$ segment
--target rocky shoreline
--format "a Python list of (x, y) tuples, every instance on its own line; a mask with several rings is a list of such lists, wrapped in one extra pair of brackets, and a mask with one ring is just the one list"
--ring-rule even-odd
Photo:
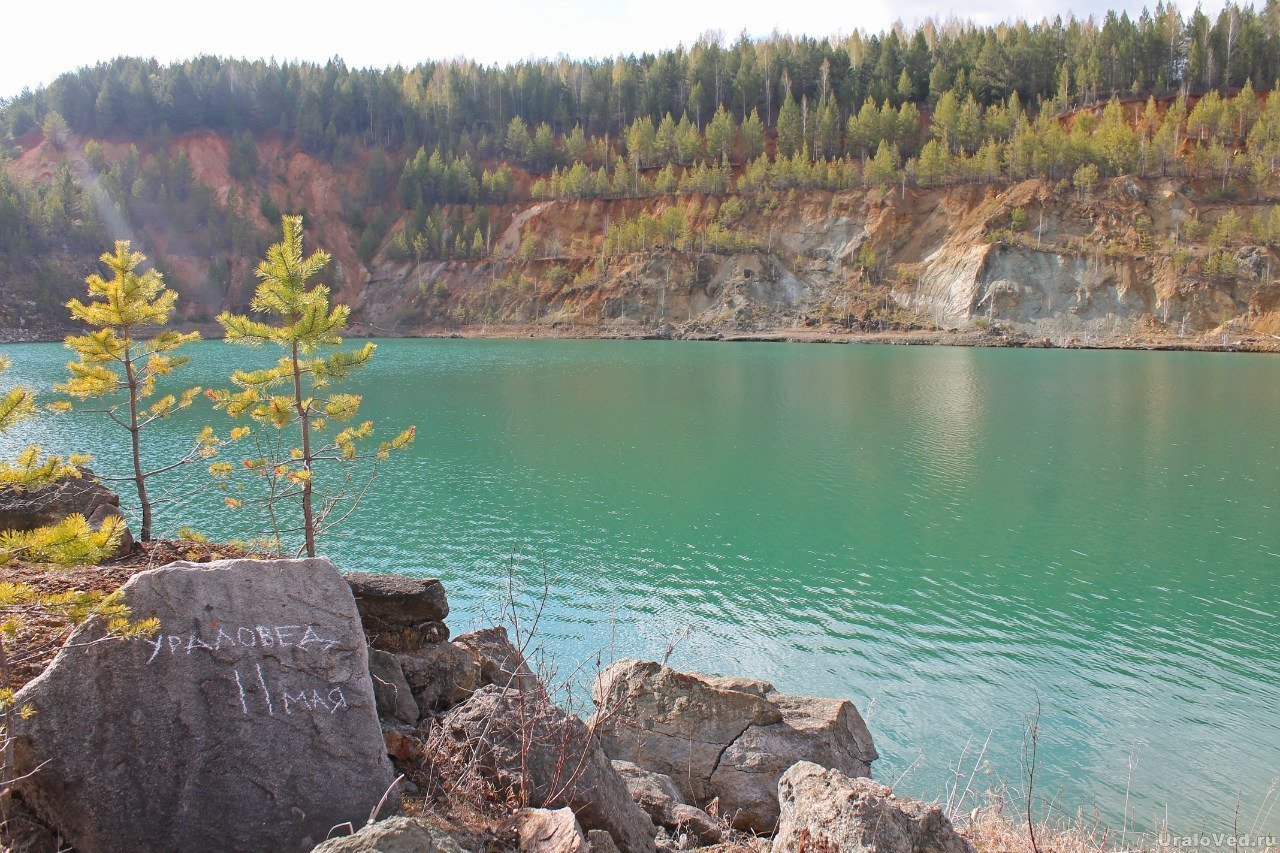
[(501, 625), (450, 638), (446, 591), (437, 579), (354, 573), (344, 576), (326, 559), (238, 559), (172, 563), (135, 574), (121, 588), (136, 618), (156, 619), (155, 635), (115, 640), (95, 621), (77, 630), (47, 668), (24, 687), (14, 701), (31, 712), (12, 718), (4, 809), (10, 850), (181, 850), (380, 851), (542, 851), (546, 853), (653, 853), (657, 851), (841, 851), (873, 846), (884, 853), (975, 853), (938, 806), (902, 798), (870, 779), (877, 752), (859, 710), (846, 700), (783, 695), (763, 680), (677, 671), (660, 663), (619, 659), (595, 675), (590, 715), (579, 716), (558, 706), (557, 693)]
[(1224, 342), (1221, 336), (1173, 337), (1169, 336), (1131, 337), (1096, 340), (1067, 339), (1060, 341), (1001, 329), (969, 330), (848, 331), (837, 327), (819, 328), (795, 327), (749, 331), (700, 332), (678, 330), (673, 327), (593, 329), (581, 327), (511, 326), (471, 326), (452, 329), (390, 330), (356, 326), (353, 334), (366, 337), (409, 338), (609, 340), (679, 340), (683, 341), (899, 345), (1006, 348), (1275, 353), (1280, 352), (1280, 337), (1249, 336), (1229, 338)]
[[(388, 328), (357, 323), (350, 329), (350, 337), (400, 339), (471, 339), (628, 340), (680, 340), (684, 341), (893, 345), (1004, 348), (1212, 352), (1280, 353), (1280, 336), (1268, 335), (1223, 336), (1219, 334), (1183, 337), (1164, 335), (1130, 336), (1092, 340), (1073, 338), (1055, 340), (996, 327), (967, 330), (942, 330), (920, 329), (881, 331), (848, 330), (838, 326), (812, 327), (803, 326), (745, 331), (682, 329), (673, 326), (611, 325), (599, 327), (566, 324), (478, 325), (439, 327)], [(24, 329), (0, 327), (0, 345), (43, 342), (60, 343), (72, 329)], [(173, 327), (181, 331), (199, 331), (207, 340), (220, 337), (221, 327), (209, 324), (181, 324)]]

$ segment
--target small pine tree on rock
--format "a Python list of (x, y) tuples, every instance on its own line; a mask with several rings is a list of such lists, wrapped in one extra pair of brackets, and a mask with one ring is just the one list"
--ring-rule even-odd
[[(215, 453), (218, 441), (208, 429), (201, 433), (183, 457), (148, 468), (142, 440), (147, 428), (190, 406), (202, 389), (190, 387), (179, 395), (165, 394), (156, 398), (159, 380), (188, 362), (188, 357), (175, 354), (181, 347), (199, 338), (198, 333), (181, 333), (164, 328), (171, 318), (178, 294), (168, 289), (156, 269), (140, 270), (146, 259), (143, 253), (132, 251), (129, 241), (116, 241), (114, 252), (104, 253), (99, 259), (113, 274), (108, 280), (95, 273), (86, 279), (90, 301), (71, 300), (67, 305), (72, 317), (92, 328), (88, 334), (67, 336), (64, 344), (78, 355), (80, 360), (68, 363), (69, 378), (55, 389), (80, 401), (99, 401), (100, 407), (89, 410), (102, 414), (129, 434), (132, 475), (120, 478), (135, 483), (141, 517), (140, 541), (152, 540), (154, 509), (169, 498), (157, 498), (148, 488), (148, 480)], [(63, 402), (53, 407), (64, 410), (71, 406)]]
[[(279, 548), (286, 532), (302, 532), (305, 554), (315, 557), (317, 538), (337, 521), (349, 515), (368, 486), (353, 486), (351, 464), (364, 460), (382, 461), (394, 450), (404, 449), (414, 440), (412, 427), (378, 446), (373, 455), (361, 453), (359, 446), (373, 435), (373, 425), (368, 420), (354, 425), (361, 401), (358, 395), (330, 392), (330, 386), (368, 365), (376, 348), (374, 343), (317, 356), (316, 352), (340, 346), (350, 311), (347, 305), (331, 305), (327, 286), (310, 283), (331, 260), (323, 249), (304, 257), (302, 216), (284, 216), (282, 241), (270, 247), (255, 272), (260, 280), (251, 309), (278, 319), (275, 325), (226, 312), (218, 316), (228, 342), (249, 346), (276, 345), (285, 352), (273, 368), (237, 371), (230, 377), (237, 390), (210, 391), (210, 399), (233, 418), (246, 417), (277, 432), (253, 437), (259, 453), (243, 461), (243, 468), (262, 480), (267, 494), (254, 500), (264, 508), (270, 520), (272, 537)], [(284, 526), (276, 513), (277, 503), (297, 500), (303, 517), (301, 527)], [(316, 481), (316, 470), (330, 466), (348, 467), (328, 490)], [(210, 472), (227, 483), (235, 469), (227, 462), (211, 464)], [(251, 436), (247, 427), (233, 432), (232, 438), (240, 441)], [(241, 498), (228, 497), (229, 507), (243, 506)], [(349, 424), (329, 435), (331, 424)]]

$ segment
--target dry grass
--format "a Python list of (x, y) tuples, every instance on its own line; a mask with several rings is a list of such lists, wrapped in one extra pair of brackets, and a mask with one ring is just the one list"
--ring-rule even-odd
[[(1025, 818), (1019, 807), (1000, 795), (990, 795), (985, 803), (975, 808), (966, 819), (961, 821), (960, 832), (971, 841), (980, 853), (1099, 853), (1116, 849), (1116, 837), (1096, 820), (1089, 820), (1081, 813), (1074, 821), (1058, 820), (1037, 822), (1034, 828), (1035, 843), (1033, 847)], [(1147, 849), (1154, 844), (1140, 844), (1126, 849)]]
[[(1098, 813), (1081, 810), (1073, 814), (1061, 814), (1034, 823), (1034, 844), (1028, 830), (1024, 802), (1007, 789), (988, 792), (971, 812), (951, 817), (959, 832), (973, 843), (979, 853), (1144, 853), (1149, 850), (1164, 853), (1236, 849), (1258, 853), (1280, 853), (1280, 844), (1260, 845), (1257, 838), (1268, 835), (1272, 814), (1280, 805), (1280, 781), (1279, 777), (1266, 791), (1254, 815), (1247, 814), (1238, 806), (1233, 814), (1225, 816), (1215, 833), (1225, 838), (1213, 839), (1209, 833), (1201, 833), (1206, 843), (1197, 845), (1171, 838), (1168, 827), (1160, 825), (1141, 831), (1129, 826), (1106, 825)], [(1253, 838), (1252, 846), (1233, 847), (1224, 836)]]

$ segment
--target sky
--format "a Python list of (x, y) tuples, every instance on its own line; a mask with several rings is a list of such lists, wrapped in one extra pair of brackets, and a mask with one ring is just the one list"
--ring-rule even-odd
[[(308, 3), (237, 0), (179, 4), (168, 0), (131, 0), (107, 5), (98, 0), (67, 0), (54, 4), (14, 0), (0, 14), (0, 99), (49, 82), (61, 73), (122, 55), (153, 56), (165, 63), (202, 54), (255, 58), (323, 60), (340, 55), (350, 67), (380, 67), (462, 56), (502, 64), (532, 57), (596, 57), (653, 51), (693, 42), (706, 31), (720, 31), (728, 42), (744, 31), (755, 37), (774, 31), (823, 36), (855, 30), (881, 31), (900, 19), (909, 25), (928, 17), (962, 17), (986, 24), (1021, 16), (1034, 20), (1057, 14), (1100, 15), (1110, 8), (1138, 13), (1143, 0), (969, 0), (962, 4), (921, 0), (589, 0), (489, 0), (441, 3), (434, 0), (375, 0), (361, 3), (314, 0)], [(1216, 13), (1224, 0), (1202, 0), (1205, 12)]]

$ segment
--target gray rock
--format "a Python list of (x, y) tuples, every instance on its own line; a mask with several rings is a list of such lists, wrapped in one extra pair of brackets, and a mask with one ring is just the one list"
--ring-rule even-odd
[(720, 840), (722, 833), (721, 825), (703, 810), (683, 802), (679, 791), (669, 776), (644, 770), (629, 761), (614, 760), (610, 763), (622, 778), (632, 798), (650, 817), (655, 824), (671, 831), (676, 835), (685, 834), (691, 835), (700, 843), (714, 843)]
[(490, 779), (496, 788), (522, 790), (530, 806), (546, 808), (567, 805), (573, 809), (583, 828), (607, 830), (624, 853), (648, 853), (653, 850), (653, 823), (632, 800), (624, 783), (600, 749), (598, 742), (581, 720), (557, 708), (538, 693), (526, 693), (489, 684), (449, 711), (441, 720), (441, 732), (479, 773)]
[(729, 818), (735, 827), (759, 833), (772, 833), (778, 818), (777, 783), (783, 772), (798, 760), (810, 760), (853, 776), (869, 775), (871, 762), (877, 757), (869, 731), (855, 707), (849, 701), (789, 696), (775, 692), (770, 683), (753, 679), (684, 674), (656, 663), (622, 660), (603, 670), (593, 687), (598, 732), (607, 755), (671, 777), (686, 804), (705, 806), (713, 799), (719, 799), (719, 813)]
[(845, 700), (799, 697), (770, 692), (769, 699), (781, 712), (782, 721), (770, 725), (750, 727), (724, 751), (709, 786), (720, 799), (720, 813), (729, 818), (735, 827), (759, 833), (773, 832), (778, 818), (777, 785), (780, 777), (795, 761), (810, 761), (854, 777), (870, 777), (871, 762), (877, 757), (867, 725), (853, 704)]
[(330, 839), (315, 847), (313, 853), (463, 853), (463, 848), (450, 836), (421, 822), (405, 817), (393, 817), (367, 825), (352, 835)]
[(938, 806), (895, 796), (889, 788), (864, 778), (850, 778), (838, 771), (802, 761), (787, 770), (779, 781), (778, 792), (781, 815), (772, 846), (773, 853), (798, 853), (802, 851), (874, 851), (878, 853), (974, 853), (973, 844), (957, 834)]
[(104, 851), (308, 850), (344, 821), (361, 826), (393, 781), (376, 712), (365, 643), (349, 587), (328, 559), (234, 560), (201, 564), (179, 563), (134, 575), (122, 589), (135, 617), (159, 620), (155, 637), (101, 641), (104, 626), (94, 621), (79, 629), (46, 670), (19, 693), (17, 701), (36, 710), (28, 720), (14, 720), (13, 766), (6, 769), (18, 796), (81, 853)]
[(602, 670), (593, 686), (593, 700), (596, 706), (595, 728), (609, 757), (629, 761), (645, 769), (669, 776), (680, 790), (683, 801), (697, 805), (711, 800), (710, 780), (725, 749), (752, 725), (767, 725), (781, 721), (780, 712), (767, 700), (755, 694), (717, 687), (708, 682), (657, 663), (623, 659)]
[(449, 634), (444, 620), (450, 612), (444, 588), (438, 579), (412, 577), (388, 574), (352, 573), (346, 574), (371, 646), (387, 651), (400, 653), (417, 651), (425, 645), (447, 641)]
[(670, 825), (673, 806), (683, 801), (681, 793), (669, 776), (645, 770), (631, 762), (620, 760), (611, 760), (611, 765), (619, 774), (632, 798), (650, 817), (657, 825)]
[(466, 699), (476, 689), (478, 668), (474, 655), (464, 648), (449, 642), (425, 646), (417, 652), (396, 656), (422, 715), (449, 708)]
[(542, 691), (542, 685), (528, 666), (520, 651), (511, 642), (505, 627), (496, 626), (460, 635), (454, 640), (454, 644), (471, 651), (479, 663), (479, 677), (478, 686), (493, 684), (502, 688), (513, 687), (525, 691)]
[(571, 808), (565, 807), (555, 810), (532, 808), (522, 809), (516, 816), (515, 823), (518, 835), (519, 852), (524, 853), (590, 853), (588, 842)]
[(419, 708), (400, 663), (392, 653), (369, 648), (369, 662), (372, 685), (379, 717), (389, 722), (399, 722), (411, 725), (417, 724), (420, 714)]
[(1265, 273), (1269, 259), (1268, 251), (1260, 246), (1247, 246), (1236, 250), (1234, 254), (1237, 272), (1260, 280)]
[[(0, 489), (0, 530), (27, 531), (57, 523), (71, 515), (83, 515), (94, 529), (98, 529), (107, 517), (123, 517), (119, 496), (99, 480), (89, 468), (79, 467), (80, 476), (66, 478), (37, 489), (30, 490), (11, 488)], [(126, 526), (124, 534), (114, 556), (124, 556), (131, 551), (134, 541)]]
[(590, 853), (621, 853), (612, 838), (606, 831), (593, 829), (587, 832), (587, 839)]
[(691, 671), (689, 675), (704, 681), (720, 689), (735, 690), (752, 694), (764, 698), (775, 691), (773, 684), (763, 680), (739, 676), (714, 676), (695, 671)]
[(689, 835), (701, 845), (720, 843), (724, 835), (723, 828), (719, 822), (701, 809), (685, 803), (675, 803), (671, 811), (671, 827), (676, 833)]
[(403, 575), (350, 572), (345, 575), (361, 613), (395, 625), (412, 625), (425, 621), (442, 621), (448, 616), (449, 608), (443, 585), (438, 579), (412, 577)]
[(1140, 188), (1131, 178), (1125, 178), (1121, 184), (1123, 192), (1131, 198), (1138, 200), (1146, 200), (1148, 197), (1147, 193)]

